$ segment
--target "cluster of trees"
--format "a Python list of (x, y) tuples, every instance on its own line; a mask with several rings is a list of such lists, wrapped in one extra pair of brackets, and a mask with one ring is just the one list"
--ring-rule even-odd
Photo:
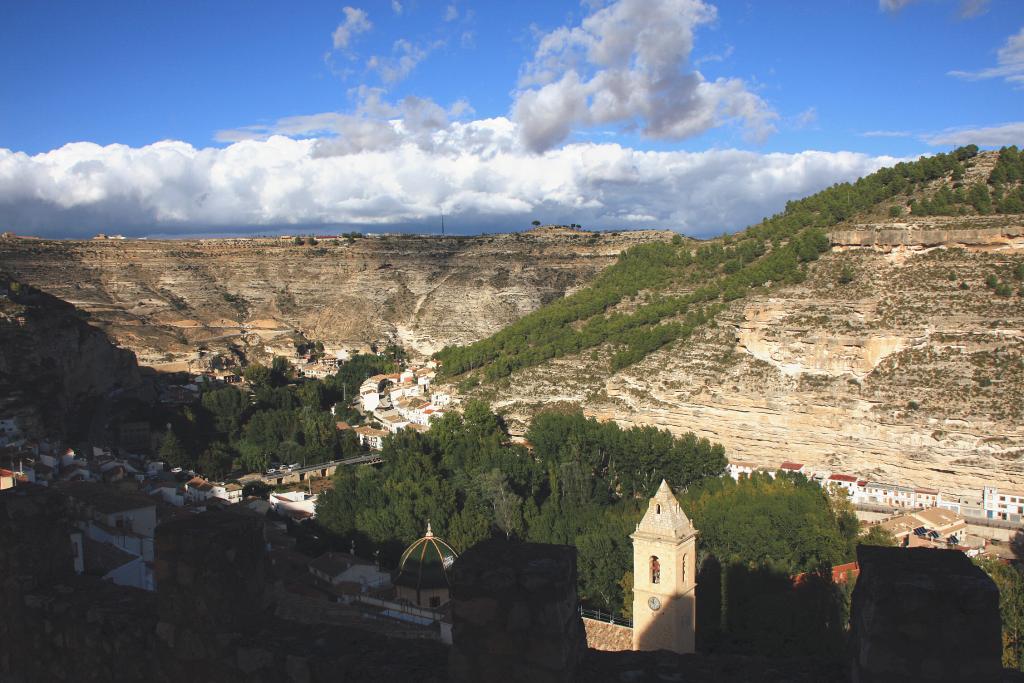
[(573, 410), (550, 410), (536, 415), (527, 433), (528, 447), (509, 443), (501, 421), (485, 403), (470, 401), (462, 414), (448, 414), (426, 433), (405, 432), (386, 438), (382, 466), (339, 469), (333, 490), (320, 495), (317, 519), (344, 549), (353, 539), (362, 552), (380, 551), (385, 561), (394, 561), (408, 543), (422, 535), (427, 522), (459, 551), (495, 534), (537, 542), (575, 545), (578, 552), (578, 591), (587, 605), (629, 615), (632, 603), (632, 532), (663, 477), (679, 492), (681, 505), (698, 529), (698, 630), (703, 649), (780, 655), (813, 653), (834, 657), (842, 652), (851, 586), (831, 583), (831, 566), (854, 560), (857, 542), (892, 545), (892, 539), (879, 529), (867, 537), (858, 537), (859, 523), (844, 496), (833, 497), (801, 475), (756, 476), (736, 482), (723, 474), (726, 463), (724, 448), (688, 433), (680, 438), (652, 427), (623, 429), (612, 423), (600, 423)]
[[(705, 650), (752, 652), (770, 656), (818, 653), (836, 657), (842, 652), (849, 607), (850, 587), (831, 583), (831, 567), (853, 560), (858, 542), (892, 544), (884, 532), (867, 539), (859, 538), (859, 523), (847, 499), (843, 495), (829, 496), (821, 487), (800, 475), (756, 473), (737, 482), (727, 477), (708, 479), (696, 483), (680, 496), (681, 504), (700, 532), (697, 608), (700, 645)], [(802, 580), (795, 583), (794, 576), (803, 574)]]
[[(310, 379), (293, 382), (293, 370), (285, 357), (275, 357), (270, 367), (251, 363), (243, 373), (253, 392), (230, 386), (204, 391), (198, 405), (185, 407), (173, 417), (159, 449), (160, 458), (172, 465), (193, 469), (217, 480), (238, 467), (250, 471), (264, 471), (270, 462), (313, 464), (355, 454), (361, 449), (352, 431), (338, 432), (334, 424), (339, 420), (355, 420), (358, 416), (348, 403), (363, 381), (374, 374), (394, 371), (396, 367), (392, 360), (369, 354), (360, 354), (343, 364), (335, 375), (322, 380)], [(337, 403), (336, 414), (331, 414), (330, 407)]]
[(501, 421), (485, 403), (470, 401), (462, 414), (451, 413), (434, 423), (429, 433), (403, 432), (385, 439), (382, 467), (341, 468), (336, 474), (334, 489), (321, 495), (317, 505), (318, 522), (347, 541), (354, 540), (365, 549), (368, 543), (393, 560), (409, 542), (421, 536), (429, 519), (434, 530), (460, 551), (493, 534), (539, 542), (575, 544), (579, 551), (579, 586), (582, 599), (595, 606), (618, 612), (624, 601), (624, 578), (631, 569), (632, 553), (629, 535), (642, 514), (642, 507), (664, 477), (679, 488), (723, 473), (726, 464), (723, 447), (690, 434), (674, 438), (669, 432), (648, 427), (623, 430), (613, 423), (600, 423), (575, 411), (547, 411), (535, 417), (526, 436), (533, 449), (510, 443)]
[(910, 203), (911, 213), (915, 215), (960, 215), (969, 214), (973, 211), (981, 215), (1024, 213), (1024, 185), (1019, 184), (1024, 180), (1024, 157), (1015, 145), (1001, 148), (995, 165), (986, 182), (976, 182), (967, 187), (960, 183), (964, 175), (961, 165), (952, 168), (953, 187), (944, 186), (932, 197)]
[(995, 185), (1010, 184), (1024, 181), (1024, 153), (1015, 146), (1005, 146), (1000, 149), (997, 162), (988, 179), (990, 184)]
[[(680, 237), (667, 244), (638, 245), (626, 251), (588, 287), (529, 314), (491, 337), (466, 346), (448, 346), (438, 353), (448, 378), (473, 372), (472, 381), (494, 381), (523, 368), (605, 344), (612, 346), (612, 370), (617, 370), (638, 361), (660, 347), (690, 335), (695, 328), (714, 318), (725, 302), (744, 297), (752, 288), (799, 282), (805, 277), (807, 265), (830, 247), (824, 230), (880, 202), (912, 190), (917, 184), (963, 170), (962, 162), (978, 154), (975, 145), (881, 170), (852, 183), (839, 184), (802, 200), (788, 202), (784, 212), (766, 219), (741, 234), (695, 248)], [(630, 314), (613, 311), (619, 303), (642, 294), (646, 300)], [(659, 295), (673, 284), (691, 291), (678, 297)]]

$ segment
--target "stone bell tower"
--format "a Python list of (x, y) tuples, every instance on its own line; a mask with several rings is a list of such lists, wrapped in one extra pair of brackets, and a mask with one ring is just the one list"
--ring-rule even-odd
[(633, 650), (651, 650), (664, 649), (680, 653), (690, 653), (695, 651), (696, 530), (683, 512), (667, 482), (663, 480), (656, 494), (649, 502), (648, 510), (632, 535), (634, 551)]

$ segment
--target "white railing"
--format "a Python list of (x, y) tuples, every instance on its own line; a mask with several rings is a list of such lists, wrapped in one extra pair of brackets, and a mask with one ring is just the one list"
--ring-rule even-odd
[(632, 619), (622, 617), (618, 617), (611, 613), (607, 613), (600, 610), (587, 609), (580, 606), (579, 611), (581, 617), (612, 624), (632, 628), (633, 624)]

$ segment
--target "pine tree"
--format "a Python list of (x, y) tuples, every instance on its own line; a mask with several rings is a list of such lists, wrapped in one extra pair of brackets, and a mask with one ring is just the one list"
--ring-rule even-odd
[(162, 460), (174, 467), (184, 467), (188, 465), (190, 461), (189, 455), (181, 442), (175, 434), (173, 429), (169, 429), (166, 433), (161, 443), (159, 451), (159, 455)]

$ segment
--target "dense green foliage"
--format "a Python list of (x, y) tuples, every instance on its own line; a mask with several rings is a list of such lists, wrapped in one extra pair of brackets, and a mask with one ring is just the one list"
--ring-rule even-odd
[(1002, 662), (1004, 667), (1024, 672), (1024, 578), (1019, 567), (1009, 565), (996, 560), (976, 560), (977, 564), (991, 577), (998, 587), (1000, 596), (1000, 609), (1002, 624)]
[(728, 477), (710, 479), (690, 489), (680, 500), (701, 533), (702, 549), (724, 563), (768, 567), (790, 575), (827, 568), (853, 558), (859, 530), (858, 523), (852, 509), (837, 507), (834, 501), (820, 486), (801, 476), (777, 476), (773, 479), (766, 474), (755, 473), (753, 477), (743, 477), (737, 482)]
[(536, 417), (526, 435), (533, 449), (509, 443), (501, 422), (483, 402), (468, 402), (462, 415), (451, 413), (435, 423), (427, 434), (406, 431), (385, 439), (382, 467), (343, 468), (336, 473), (334, 489), (321, 495), (317, 508), (319, 522), (340, 536), (381, 549), (386, 557), (395, 559), (403, 547), (423, 533), (427, 522), (459, 551), (493, 534), (541, 542), (574, 544), (579, 550), (579, 590), (584, 601), (605, 609), (618, 610), (623, 601), (622, 577), (631, 567), (632, 554), (629, 536), (640, 516), (640, 507), (665, 477), (679, 487), (722, 474), (726, 463), (722, 447), (690, 434), (675, 439), (669, 432), (652, 428), (621, 429), (615, 423), (600, 423), (577, 412), (545, 412)]
[(930, 197), (911, 203), (910, 207), (912, 215), (924, 215), (1013, 214), (1024, 213), (1024, 167), (1024, 157), (1015, 145), (1000, 149), (997, 161), (986, 182), (976, 182), (967, 187), (960, 182), (964, 175), (962, 166), (954, 166), (951, 170), (952, 187), (945, 185)]
[[(355, 540), (362, 553), (381, 552), (384, 560), (394, 561), (407, 544), (422, 534), (427, 522), (459, 551), (491, 535), (574, 545), (578, 552), (578, 590), (586, 605), (629, 615), (632, 598), (632, 549), (630, 535), (663, 477), (681, 492), (681, 504), (699, 529), (701, 624), (707, 648), (771, 654), (836, 654), (842, 642), (848, 593), (815, 571), (852, 559), (858, 531), (857, 521), (844, 497), (833, 498), (801, 476), (757, 477), (736, 482), (723, 475), (726, 462), (722, 447), (690, 434), (675, 438), (666, 431), (649, 428), (622, 429), (613, 423), (600, 423), (573, 411), (546, 411), (536, 416), (526, 435), (530, 448), (509, 443), (500, 420), (484, 403), (470, 401), (463, 415), (449, 413), (426, 433), (403, 432), (386, 439), (382, 466), (339, 469), (333, 490), (322, 494), (317, 506), (318, 522), (337, 535), (340, 548)], [(796, 586), (793, 575), (811, 572)]]
[[(590, 286), (531, 313), (488, 338), (466, 346), (447, 347), (437, 354), (447, 378), (472, 373), (471, 382), (504, 378), (519, 369), (606, 344), (612, 348), (611, 370), (624, 368), (666, 344), (688, 337), (696, 328), (714, 318), (724, 303), (746, 296), (751, 289), (783, 283), (799, 283), (805, 276), (805, 266), (830, 247), (824, 230), (880, 202), (912, 190), (917, 184), (962, 171), (962, 162), (977, 154), (977, 147), (971, 146), (887, 168), (853, 182), (839, 184), (804, 199), (787, 203), (785, 210), (736, 235), (695, 247), (693, 242), (677, 238), (668, 243), (639, 245), (622, 253), (616, 263), (605, 270)], [(630, 300), (637, 306), (627, 313), (615, 309)], [(687, 293), (663, 296), (662, 292), (673, 290)]]
[[(831, 567), (853, 559), (858, 538), (858, 522), (847, 499), (843, 495), (829, 496), (821, 487), (800, 475), (779, 474), (773, 479), (764, 473), (735, 481), (727, 477), (706, 479), (680, 496), (680, 502), (699, 530), (700, 569), (698, 579), (698, 632), (702, 649), (752, 652), (771, 656), (816, 653), (836, 657), (842, 650), (849, 592), (831, 583)], [(793, 576), (802, 575), (801, 581), (795, 582)]]
[[(334, 424), (340, 420), (356, 421), (358, 414), (350, 405), (361, 383), (372, 375), (395, 371), (396, 365), (391, 359), (369, 354), (355, 356), (341, 366), (336, 374), (323, 380), (294, 380), (291, 365), (283, 358), (275, 358), (270, 367), (254, 364), (247, 367), (244, 374), (252, 389), (251, 393), (233, 386), (204, 390), (198, 406), (187, 406), (172, 418), (172, 428), (164, 437), (159, 451), (161, 458), (174, 466), (193, 468), (210, 478), (221, 478), (236, 468), (263, 472), (271, 462), (312, 464), (357, 454), (361, 450), (352, 431), (338, 432)], [(335, 415), (331, 414), (330, 407), (336, 404)]]
[(892, 535), (880, 525), (873, 525), (858, 540), (859, 544), (889, 547), (895, 546), (896, 542)]

